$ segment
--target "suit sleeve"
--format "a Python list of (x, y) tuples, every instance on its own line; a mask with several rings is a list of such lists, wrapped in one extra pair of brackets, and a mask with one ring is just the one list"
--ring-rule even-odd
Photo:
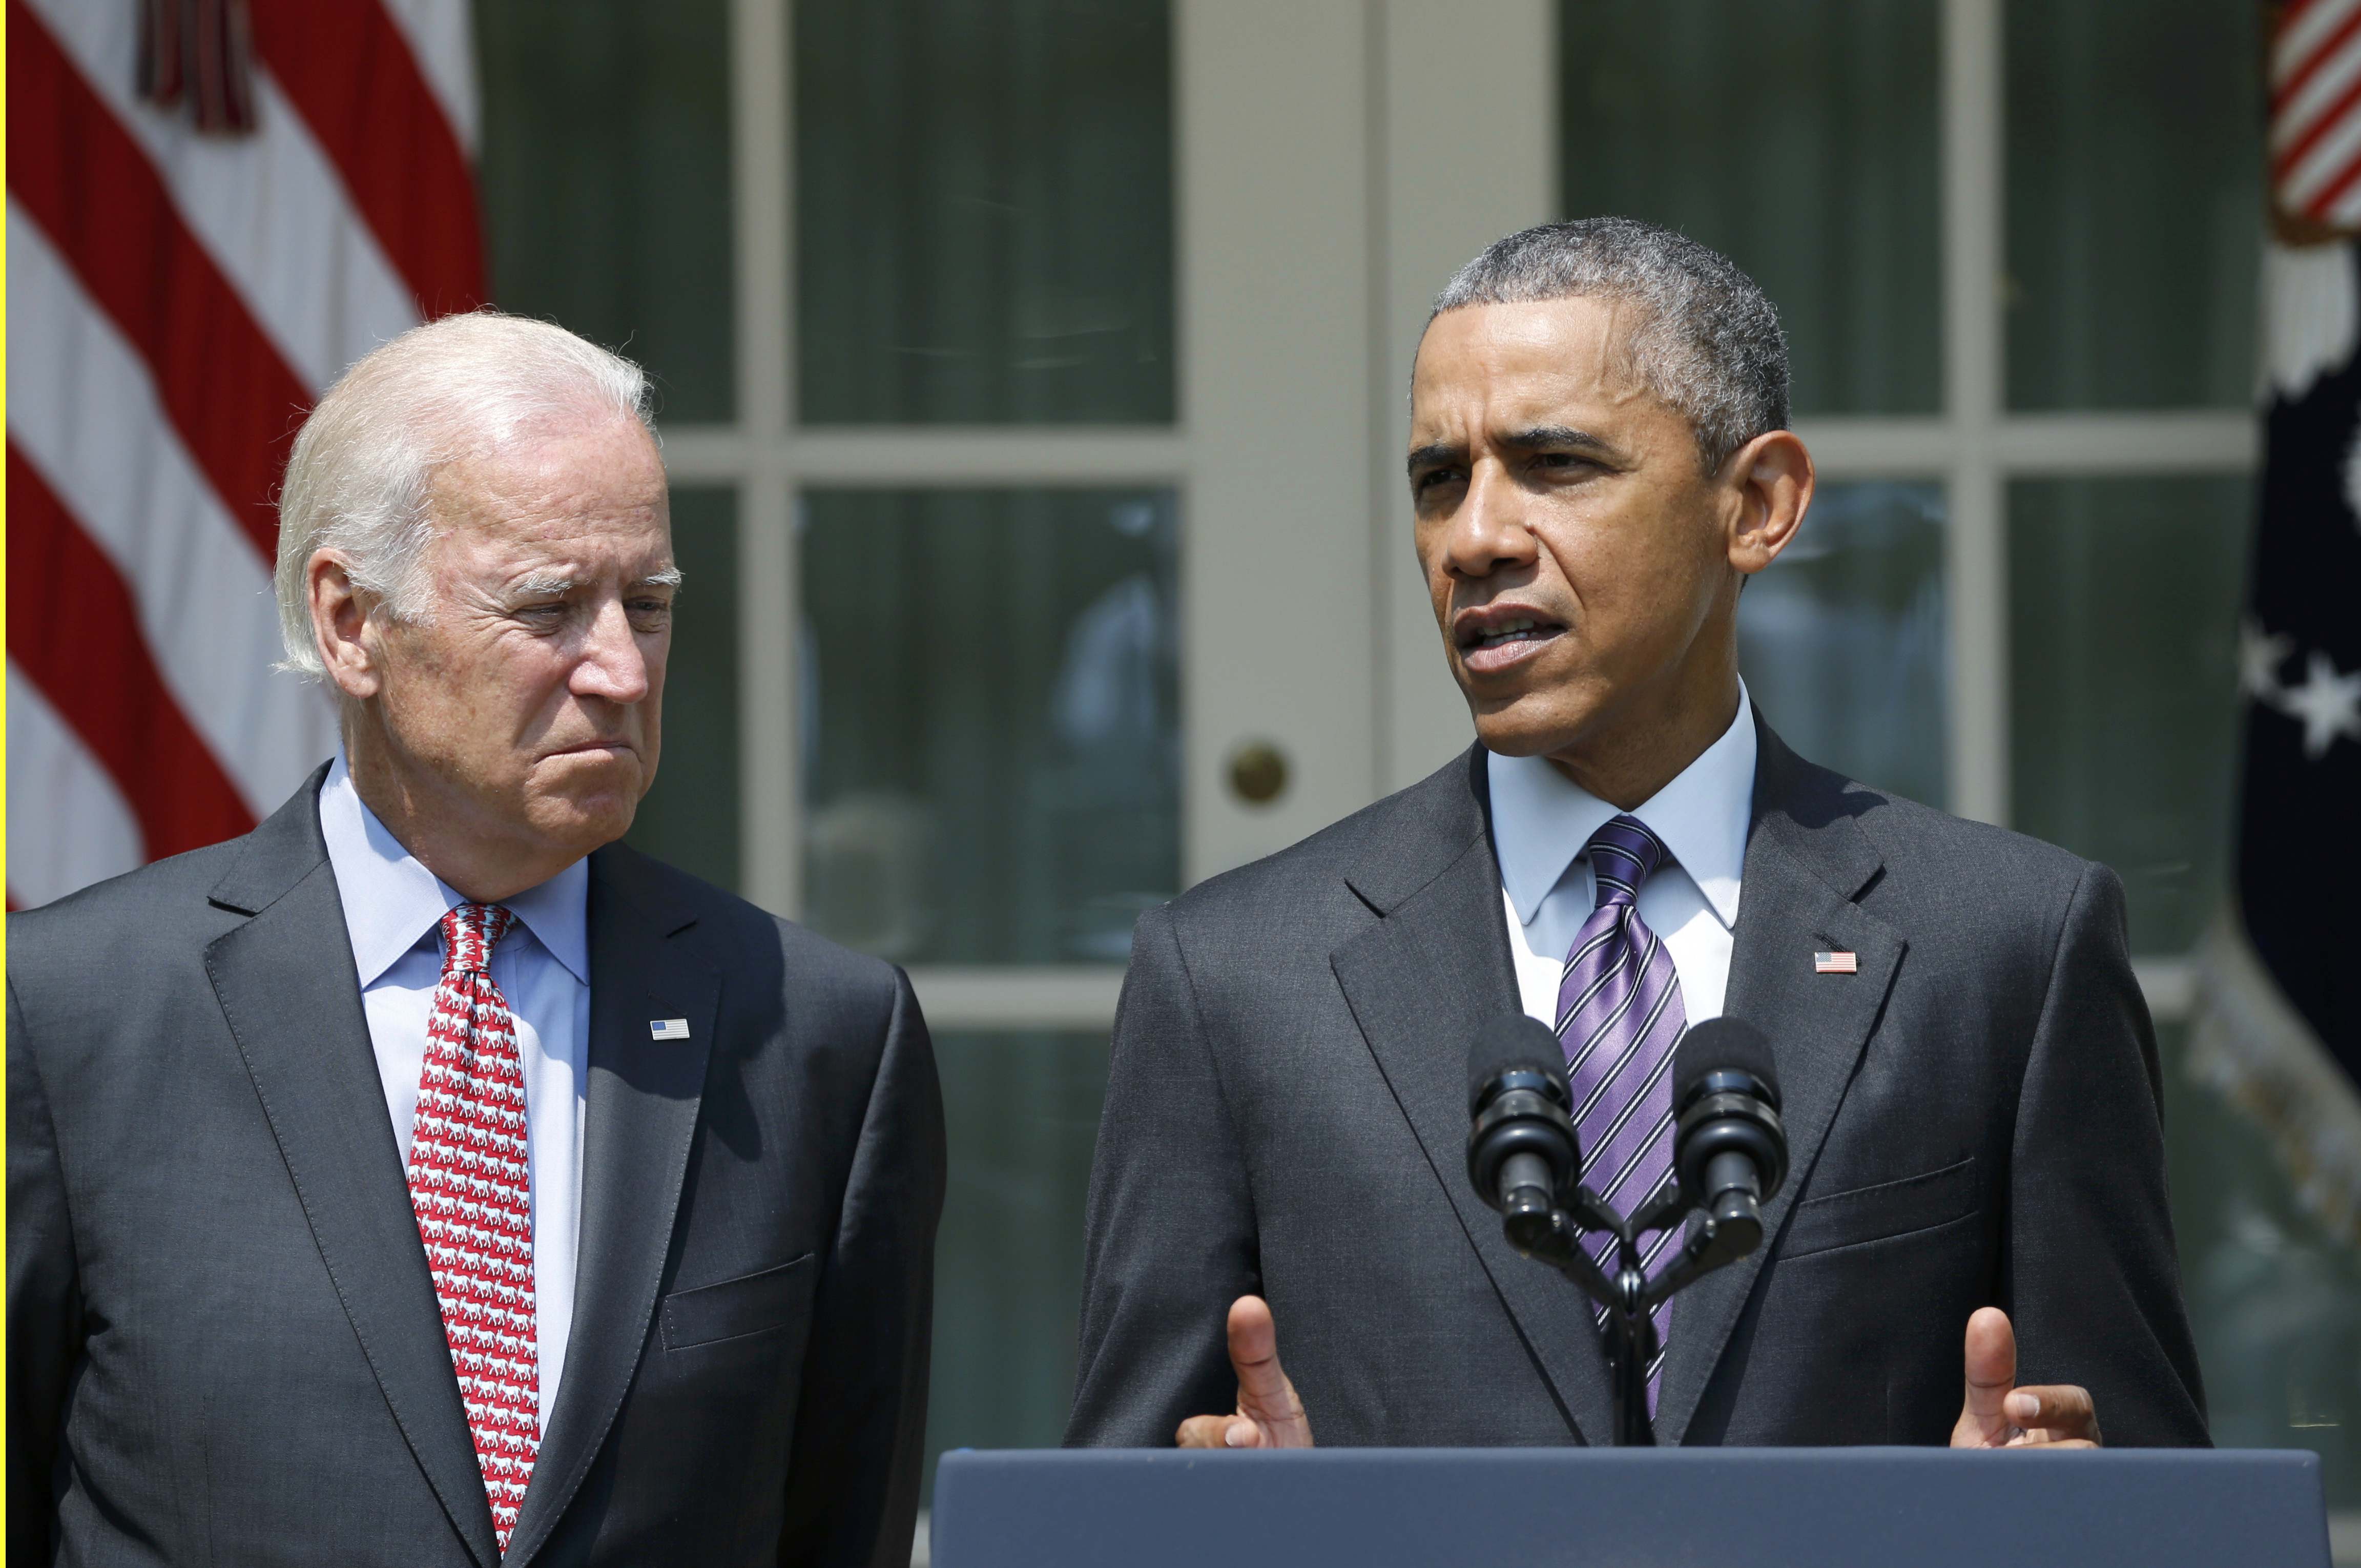
[(1065, 1439), (1069, 1446), (1170, 1446), (1184, 1418), (1234, 1409), (1237, 1387), (1226, 1353), (1225, 1319), (1235, 1297), (1261, 1289), (1255, 1215), (1241, 1147), (1203, 1030), (1189, 970), (1167, 911), (1154, 910), (1140, 918), (1117, 1014), (1108, 1090), (1089, 1193), (1077, 1396)]
[(2006, 1290), (2018, 1343), (2020, 1384), (2082, 1384), (2092, 1395), (2104, 1440), (2114, 1446), (2208, 1445), (2201, 1376), (2183, 1300), (2167, 1194), (2158, 1062), (2153, 1027), (2127, 954), (2123, 886), (2111, 870), (2094, 865), (2085, 872), (2070, 900), (2024, 1079), (2014, 1140)]
[(940, 1091), (929, 1035), (906, 977), (896, 970), (893, 1007), (818, 1299), (804, 1372), (779, 1561), (816, 1568), (901, 1568), (909, 1562), (924, 1460), (932, 1307), (934, 1243), (945, 1191), (945, 1135)]
[(82, 1340), (77, 1267), (52, 1118), (14, 984), (7, 988), (7, 1423), (6, 1557), (14, 1562), (48, 1562), (55, 1517), (54, 1479), (67, 1384)]

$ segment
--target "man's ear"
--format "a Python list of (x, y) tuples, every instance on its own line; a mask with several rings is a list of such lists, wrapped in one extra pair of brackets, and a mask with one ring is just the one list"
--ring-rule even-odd
[(362, 701), (378, 694), (381, 685), (379, 663), (370, 623), (372, 611), (377, 608), (375, 596), (353, 582), (342, 559), (325, 550), (313, 553), (306, 565), (306, 587), (315, 645), (329, 677), (344, 697)]
[(1731, 455), (1725, 467), (1726, 481), (1736, 488), (1737, 510), (1730, 536), (1728, 559), (1735, 571), (1750, 576), (1768, 566), (1796, 535), (1813, 495), (1816, 479), (1814, 466), (1806, 447), (1792, 431), (1779, 430), (1758, 435)]

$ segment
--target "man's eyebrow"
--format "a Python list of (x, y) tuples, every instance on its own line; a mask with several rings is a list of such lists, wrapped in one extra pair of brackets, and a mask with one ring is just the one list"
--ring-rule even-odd
[(1612, 455), (1618, 450), (1609, 441), (1589, 433), (1564, 426), (1540, 426), (1504, 434), (1497, 438), (1498, 444), (1518, 451), (1579, 449)]
[(1465, 447), (1453, 443), (1438, 442), (1413, 448), (1406, 457), (1406, 472), (1413, 477), (1425, 470), (1465, 461)]
[[(521, 600), (551, 598), (566, 598), (579, 586), (576, 579), (559, 576), (544, 575), (525, 578), (517, 583), (511, 591), (513, 597)], [(683, 580), (683, 573), (675, 566), (669, 566), (638, 578), (631, 586), (638, 587), (677, 587)]]
[[(1493, 437), (1493, 444), (1515, 452), (1553, 451), (1573, 451), (1591, 453), (1610, 458), (1621, 455), (1619, 448), (1600, 436), (1568, 426), (1535, 426)], [(1438, 442), (1414, 448), (1408, 455), (1405, 467), (1411, 477), (1431, 469), (1466, 462), (1466, 447), (1455, 443)]]

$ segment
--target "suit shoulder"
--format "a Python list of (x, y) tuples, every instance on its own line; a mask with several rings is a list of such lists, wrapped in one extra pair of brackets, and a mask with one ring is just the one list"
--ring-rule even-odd
[(2009, 905), (2060, 887), (2069, 892), (2092, 871), (2093, 863), (2051, 843), (1983, 822), (1962, 818), (1913, 799), (1864, 784), (1797, 755), (1763, 724), (1759, 729), (1756, 810), (1775, 812), (1813, 831), (1848, 818), (1883, 862), (1885, 880), (1938, 878), (1957, 888), (1994, 888)]
[(124, 944), (152, 948), (158, 942), (171, 940), (178, 928), (170, 917), (176, 909), (198, 911), (207, 908), (207, 896), (236, 861), (247, 839), (243, 836), (159, 861), (82, 888), (45, 905), (7, 914), (7, 932), (12, 959), (38, 965), (42, 956), (67, 948), (86, 951), (95, 948), (117, 948)]
[(2108, 868), (2030, 835), (1955, 816), (1911, 799), (1844, 781), (1843, 806), (1883, 862), (1874, 883), (1861, 896), (1863, 906), (1913, 931), (1993, 955), (2013, 951), (2037, 967), (2047, 963), (2079, 894), (2096, 879), (2103, 888), (2117, 885)]
[(1957, 884), (2055, 896), (2070, 892), (2100, 865), (2061, 847), (2021, 832), (1956, 816), (1910, 799), (1850, 784), (1849, 789), (1875, 802), (1858, 817), (1863, 832), (1878, 849), (1891, 870), (1947, 878)]
[(80, 890), (46, 905), (7, 915), (8, 991), (28, 1047), (100, 1060), (117, 1048), (136, 1048), (152, 1037), (143, 1021), (176, 998), (203, 993), (209, 945), (246, 917), (213, 903), (209, 896), (237, 862), (247, 840), (241, 838), (173, 856)]

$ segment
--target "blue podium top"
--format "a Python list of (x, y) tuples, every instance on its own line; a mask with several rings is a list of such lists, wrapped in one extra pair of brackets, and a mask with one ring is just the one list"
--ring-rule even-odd
[(930, 1533), (935, 1568), (1515, 1568), (1541, 1564), (1606, 1568), (1983, 1568), (2012, 1560), (2083, 1568), (2329, 1568), (2320, 1461), (2303, 1451), (1952, 1452), (1923, 1448), (1703, 1449), (1320, 1450), (1273, 1454), (1134, 1450), (948, 1453), (939, 1469)]

